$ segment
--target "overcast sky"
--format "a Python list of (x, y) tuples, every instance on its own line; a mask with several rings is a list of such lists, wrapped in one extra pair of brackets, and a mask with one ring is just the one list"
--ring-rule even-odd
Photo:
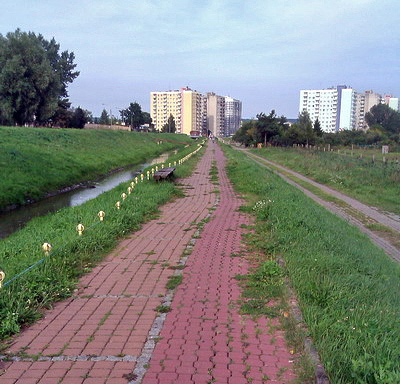
[(400, 96), (400, 2), (396, 0), (217, 0), (2, 0), (0, 10), (0, 33), (4, 35), (17, 28), (42, 34), (47, 39), (55, 38), (63, 50), (74, 51), (80, 75), (69, 87), (70, 99), (74, 105), (88, 109), (98, 116), (103, 108), (117, 113), (117, 108), (124, 108), (136, 100), (144, 110), (149, 111), (149, 93), (188, 86), (202, 92), (212, 91), (240, 99), (243, 103), (243, 117), (253, 117), (260, 112), (268, 112), (273, 109), (289, 118), (298, 116), (299, 89), (325, 88), (340, 84), (350, 85), (360, 92), (369, 89), (385, 94)]

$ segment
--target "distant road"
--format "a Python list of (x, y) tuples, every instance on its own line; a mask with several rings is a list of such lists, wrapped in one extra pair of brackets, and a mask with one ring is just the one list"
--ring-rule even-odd
[(301, 190), (308, 196), (335, 214), (342, 217), (350, 223), (359, 227), (361, 231), (368, 235), (374, 243), (384, 249), (391, 257), (400, 262), (400, 249), (379, 234), (368, 229), (363, 222), (354, 215), (348, 213), (348, 210), (331, 202), (324, 200), (280, 172), (280, 170), (310, 184), (315, 187), (319, 188), (323, 192), (333, 196), (349, 205), (353, 210), (371, 219), (395, 232), (400, 236), (400, 217), (394, 214), (380, 212), (376, 209), (364, 204), (359, 201), (333, 189), (317, 182), (298, 173), (246, 150), (245, 149), (232, 146), (235, 149), (240, 150), (261, 166), (269, 168), (277, 168), (272, 170), (290, 184)]

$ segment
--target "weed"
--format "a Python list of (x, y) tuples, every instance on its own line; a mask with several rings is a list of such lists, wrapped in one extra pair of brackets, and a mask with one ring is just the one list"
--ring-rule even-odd
[(108, 312), (103, 316), (98, 325), (99, 327), (102, 326), (111, 314), (111, 311)]
[(169, 266), (168, 268), (172, 270), (182, 270), (187, 267), (184, 265), (176, 265), (174, 266)]
[(131, 381), (133, 381), (137, 379), (138, 378), (137, 374), (131, 373), (126, 373), (121, 376), (126, 379), (126, 380), (130, 382)]
[(156, 313), (157, 312), (162, 313), (166, 313), (170, 311), (172, 307), (164, 305), (160, 305), (155, 308)]
[(285, 372), (287, 371), (287, 367), (280, 367), (277, 373), (277, 378), (280, 380)]
[(168, 290), (172, 290), (176, 288), (176, 287), (182, 283), (183, 277), (182, 275), (173, 275), (175, 276), (170, 276), (166, 285), (166, 287)]

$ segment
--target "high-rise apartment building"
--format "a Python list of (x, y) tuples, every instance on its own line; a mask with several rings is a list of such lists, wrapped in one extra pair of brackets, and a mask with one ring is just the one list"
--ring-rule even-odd
[(400, 112), (400, 99), (397, 97), (395, 97), (387, 95), (386, 97), (385, 95), (385, 101), (388, 106), (397, 112)]
[(310, 117), (313, 122), (318, 119), (321, 125), (322, 130), (326, 132), (332, 132), (342, 130), (346, 130), (355, 128), (356, 120), (356, 91), (350, 87), (344, 86), (331, 87), (333, 88), (314, 90), (300, 90), (300, 99), (299, 112), (307, 111), (309, 113)]
[(177, 132), (181, 133), (181, 125), (182, 123), (181, 118), (182, 96), (181, 91), (177, 90), (176, 91), (160, 92), (151, 92), (150, 97), (150, 113), (155, 129), (160, 130), (168, 123), (168, 119), (171, 114), (174, 118)]
[(218, 137), (224, 136), (225, 130), (225, 97), (217, 95), (214, 93), (207, 93), (207, 127), (209, 131), (213, 136)]
[(177, 133), (181, 133), (193, 135), (206, 135), (210, 132), (217, 137), (228, 136), (234, 133), (239, 128), (241, 119), (241, 102), (230, 97), (220, 96), (213, 93), (202, 94), (187, 87), (179, 90), (162, 92), (150, 92), (150, 113), (155, 129), (160, 130), (168, 123), (168, 119), (170, 115), (174, 116)]
[(151, 92), (150, 97), (150, 114), (156, 130), (161, 130), (168, 121), (170, 114), (174, 117), (177, 133), (190, 134), (193, 130), (200, 134), (204, 131), (206, 119), (206, 103), (204, 95), (187, 87), (179, 90), (160, 92)]
[(360, 93), (357, 94), (356, 113), (356, 129), (360, 129), (364, 130), (368, 128), (367, 124), (365, 120), (365, 114), (370, 111), (372, 107), (382, 102), (382, 96), (376, 93), (371, 90)]
[(241, 120), (242, 102), (229, 96), (225, 96), (225, 127), (224, 136), (230, 136), (234, 134), (240, 127)]
[(358, 93), (350, 87), (344, 86), (338, 86), (327, 89), (319, 90), (300, 90), (300, 99), (299, 112), (306, 111), (309, 113), (310, 117), (313, 122), (318, 118), (321, 124), (321, 128), (326, 132), (330, 132), (351, 129), (361, 129), (366, 130), (368, 126), (365, 120), (365, 114), (369, 112), (373, 106), (384, 103), (396, 111), (400, 111), (400, 99), (391, 95), (387, 95), (383, 96), (370, 90), (363, 93)]
[(194, 91), (189, 88), (181, 88), (182, 95), (181, 114), (181, 128), (180, 133), (187, 134), (191, 134), (191, 132), (196, 132), (197, 135), (200, 135), (203, 131), (206, 113), (205, 107), (204, 95), (196, 91)]

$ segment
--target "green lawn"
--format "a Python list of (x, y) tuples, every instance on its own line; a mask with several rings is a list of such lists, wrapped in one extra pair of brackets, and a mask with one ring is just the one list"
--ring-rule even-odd
[(371, 159), (351, 157), (352, 156), (330, 152), (325, 152), (300, 149), (270, 147), (265, 149), (251, 150), (256, 154), (294, 170), (320, 183), (325, 184), (365, 203), (382, 209), (388, 211), (400, 214), (400, 164), (393, 163), (387, 164), (380, 162), (372, 163)]
[(94, 179), (114, 169), (132, 164), (140, 164), (162, 153), (175, 148), (182, 148), (184, 144), (163, 141), (162, 145), (157, 145), (157, 140), (162, 139), (192, 143), (192, 139), (185, 135), (126, 132), (120, 131), (103, 131), (68, 129), (35, 128), (17, 127), (0, 127), (0, 210), (12, 204), (20, 205), (29, 199), (37, 199), (44, 196), (48, 192), (80, 182)]

